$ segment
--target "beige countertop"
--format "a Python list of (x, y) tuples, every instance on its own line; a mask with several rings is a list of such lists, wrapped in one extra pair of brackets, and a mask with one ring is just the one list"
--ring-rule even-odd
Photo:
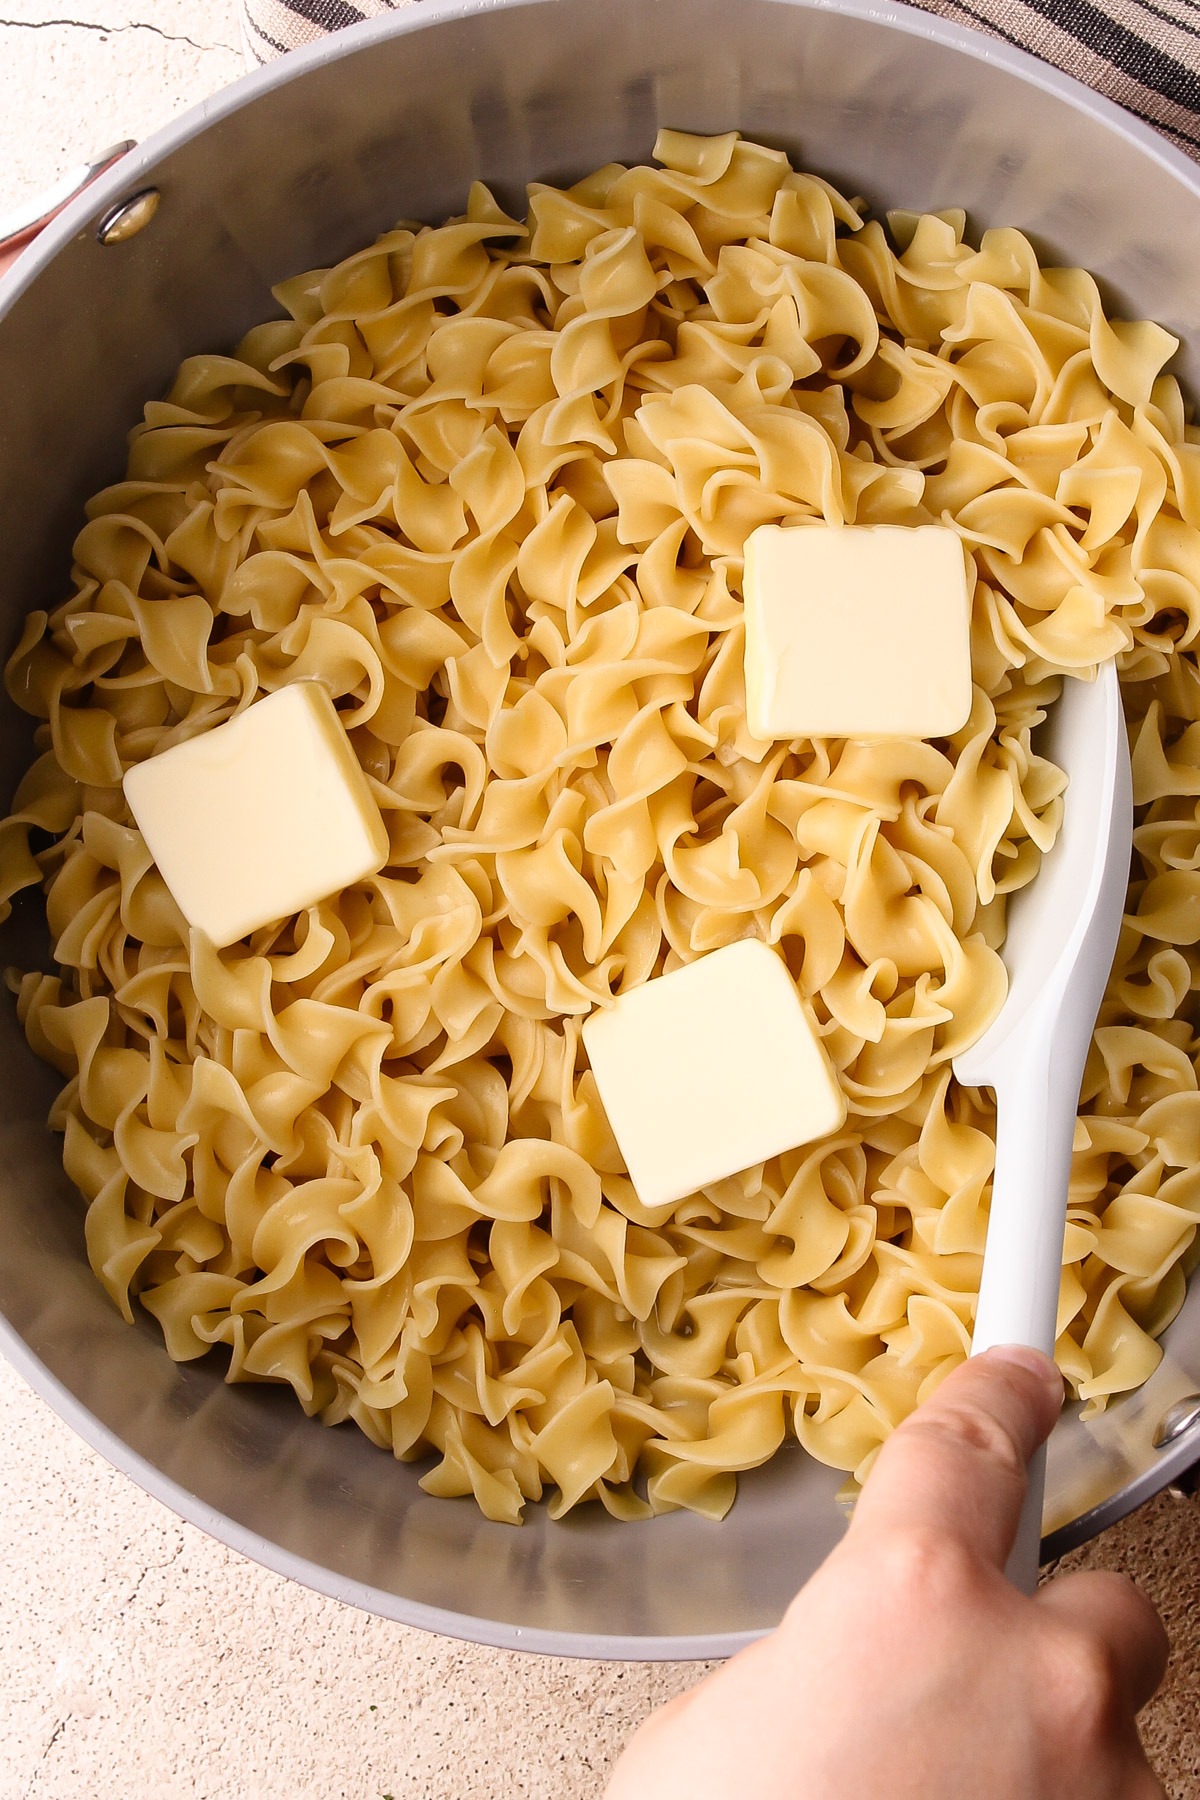
[[(378, 1800), (594, 1800), (621, 1744), (646, 1712), (696, 1679), (698, 1665), (627, 1665), (547, 1659), (468, 1646), (365, 1616), (256, 1567), (177, 1519), (83, 1445), (14, 1374), (0, 1378), (0, 1534), (7, 1570), (0, 1588), (0, 1800)], [(114, 139), (141, 137), (243, 71), (236, 0), (8, 0), (0, 27), (0, 212)], [(1166, 1616), (1176, 1650), (1168, 1683), (1146, 1715), (1146, 1736), (1173, 1800), (1200, 1800), (1200, 1504), (1163, 1497), (1070, 1561), (1075, 1565), (1122, 1568), (1140, 1581)]]

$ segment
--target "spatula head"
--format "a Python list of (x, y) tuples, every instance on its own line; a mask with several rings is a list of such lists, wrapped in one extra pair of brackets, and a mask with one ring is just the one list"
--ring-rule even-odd
[(1038, 734), (1037, 752), (1055, 762), (1068, 776), (1061, 831), (1032, 883), (1012, 898), (1003, 955), (1009, 975), (1009, 992), (1000, 1013), (976, 1043), (953, 1059), (956, 1077), (968, 1085), (994, 1086), (996, 1073), (1006, 1058), (1019, 1053), (1021, 1022), (1054, 991), (1072, 1019), (1085, 1020), (1088, 1039), (1106, 986), (1123, 912), (1131, 856), (1132, 800), (1129, 754), (1115, 663), (1108, 662), (1091, 682), (1067, 677), (1062, 694)]

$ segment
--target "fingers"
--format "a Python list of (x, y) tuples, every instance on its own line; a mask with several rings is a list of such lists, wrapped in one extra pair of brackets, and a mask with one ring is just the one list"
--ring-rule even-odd
[(1048, 1436), (1062, 1404), (1062, 1380), (1050, 1359), (1024, 1347), (999, 1347), (972, 1359), (953, 1372), (930, 1398), (887, 1441), (855, 1510), (852, 1533), (909, 1528), (937, 1533), (999, 1569), (1003, 1567), (1014, 1539), (1025, 1490), (1025, 1466), (1034, 1449)]
[(1045, 1585), (1035, 1602), (1045, 1615), (1051, 1615), (1098, 1647), (1118, 1696), (1135, 1715), (1155, 1693), (1166, 1670), (1170, 1646), (1164, 1626), (1149, 1599), (1126, 1577), (1106, 1571), (1086, 1571), (1062, 1577)]

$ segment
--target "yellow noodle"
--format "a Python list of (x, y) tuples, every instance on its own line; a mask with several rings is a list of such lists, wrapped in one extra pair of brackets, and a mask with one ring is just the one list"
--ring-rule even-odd
[[(1157, 326), (1108, 319), (1085, 272), (1044, 268), (1018, 231), (991, 230), (973, 247), (958, 212), (881, 221), (761, 145), (663, 132), (654, 168), (607, 166), (566, 191), (535, 184), (523, 225), (476, 185), (464, 216), (437, 229), (400, 227), (333, 269), (300, 275), (277, 291), (287, 317), (251, 331), (233, 356), (193, 356), (133, 434), (126, 478), (90, 503), (67, 600), (31, 617), (7, 671), (10, 696), (39, 719), (38, 754), (0, 828), (0, 904), (43, 886), (58, 972), (13, 977), (28, 1040), (66, 1081), (54, 1110), (96, 1274), (128, 1319), (139, 1299), (181, 1360), (224, 1346), (230, 1379), (287, 1382), (310, 1415), (357, 1426), (402, 1459), (436, 1456), (423, 1485), (512, 1521), (548, 1487), (555, 1516), (590, 1498), (621, 1519), (680, 1506), (723, 1514), (737, 1481), (793, 1433), (813, 1456), (862, 1476), (884, 1437), (968, 1350), (994, 1153), (987, 1098), (955, 1085), (948, 1066), (1002, 1002), (1004, 907), (1055, 839), (1064, 778), (1031, 745), (1062, 678), (1120, 657), (1133, 740), (1138, 810), (1128, 917), (1084, 1082), (1064, 1265), (1058, 1360), (1092, 1409), (1146, 1379), (1182, 1293), (1200, 1209), (1195, 992), (1200, 972), (1200, 454)], [(742, 671), (742, 545), (761, 522), (948, 523), (970, 551), (974, 703), (968, 726), (946, 742), (755, 741), (746, 725)], [(850, 1104), (845, 1130), (666, 1207), (643, 1206), (629, 1183), (580, 1048), (580, 1021), (613, 994), (748, 934), (779, 947), (815, 1015)], [(222, 953), (187, 930), (124, 806), (123, 770), (305, 676), (333, 694), (389, 827), (384, 873)]]

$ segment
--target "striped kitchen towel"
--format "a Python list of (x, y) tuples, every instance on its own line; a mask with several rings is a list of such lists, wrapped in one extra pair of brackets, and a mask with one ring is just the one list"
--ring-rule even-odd
[[(1196, 157), (1200, 157), (1200, 0), (920, 0), (923, 9), (958, 23), (967, 24), (1033, 53), (1137, 114)], [(242, 0), (247, 53), (260, 62), (340, 28), (401, 9), (413, 0), (278, 0)]]
[(353, 5), (344, 0), (243, 0), (243, 34), (248, 57), (259, 63), (264, 63), (285, 52), (309, 43), (326, 34), (399, 9), (413, 0), (356, 0)]

